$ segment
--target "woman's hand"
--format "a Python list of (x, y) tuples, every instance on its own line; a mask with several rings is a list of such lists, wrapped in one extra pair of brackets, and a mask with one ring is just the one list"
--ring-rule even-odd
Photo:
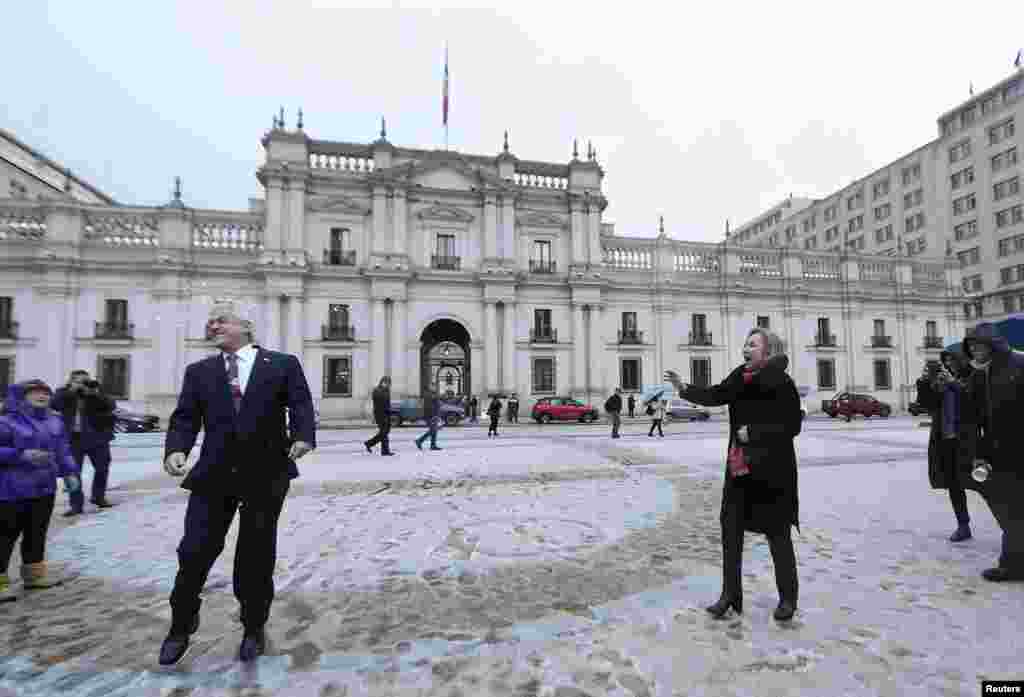
[(742, 443), (749, 443), (749, 435), (748, 428), (745, 424), (737, 430), (736, 434), (738, 440)]
[(682, 381), (678, 373), (672, 370), (666, 370), (664, 374), (664, 379), (675, 387), (677, 391), (684, 391), (691, 386), (689, 384)]

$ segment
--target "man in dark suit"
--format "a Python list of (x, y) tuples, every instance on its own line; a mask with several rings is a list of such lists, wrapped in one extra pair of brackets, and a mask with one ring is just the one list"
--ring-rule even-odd
[[(211, 567), (221, 552), (236, 510), (241, 512), (233, 575), (233, 591), (241, 606), (243, 636), (238, 657), (250, 662), (265, 651), (265, 626), (274, 594), (273, 573), (275, 565), (278, 519), (292, 479), (299, 475), (295, 462), (315, 447), (314, 407), (301, 365), (295, 356), (264, 349), (253, 343), (251, 322), (238, 304), (219, 300), (212, 309), (208, 329), (219, 352), (215, 355), (187, 366), (177, 406), (170, 418), (165, 447), (165, 470), (173, 476), (186, 475), (186, 461), (201, 428), (205, 431), (200, 457), (180, 486), (191, 491), (185, 516), (185, 532), (178, 548), (179, 568), (170, 600), (172, 615), (170, 632), (162, 644), (159, 660), (163, 666), (179, 662), (199, 624), (200, 595)], [(290, 433), (286, 432), (286, 411)]]
[(391, 399), (390, 395), (391, 377), (383, 376), (372, 393), (374, 419), (378, 427), (378, 433), (364, 444), (368, 452), (372, 454), (372, 449), (377, 443), (381, 443), (381, 456), (392, 456), (389, 445), (389, 433), (391, 425), (389, 412)]

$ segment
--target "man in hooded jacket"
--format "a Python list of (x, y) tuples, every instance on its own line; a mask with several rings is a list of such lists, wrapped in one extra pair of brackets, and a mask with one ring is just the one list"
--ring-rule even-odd
[(963, 340), (963, 350), (974, 369), (969, 387), (976, 396), (973, 419), (978, 431), (977, 457), (990, 463), (991, 473), (987, 480), (974, 485), (985, 500), (1003, 531), (1001, 553), (996, 567), (984, 570), (982, 574), (985, 579), (996, 582), (1024, 579), (1024, 465), (1020, 456), (1024, 448), (1024, 431), (1021, 427), (1021, 416), (1024, 412), (1024, 356), (1013, 351), (993, 323), (981, 322)]

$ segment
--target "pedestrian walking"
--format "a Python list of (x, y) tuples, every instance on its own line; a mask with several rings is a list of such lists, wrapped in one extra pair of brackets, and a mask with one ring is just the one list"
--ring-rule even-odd
[(649, 433), (649, 437), (653, 437), (656, 428), (660, 437), (664, 437), (662, 426), (666, 411), (667, 403), (664, 399), (659, 396), (647, 402), (648, 415), (652, 416), (652, 424)]
[(441, 418), (440, 401), (436, 393), (429, 387), (425, 390), (423, 399), (424, 403), (424, 415), (427, 425), (427, 431), (414, 441), (417, 447), (422, 450), (422, 444), (429, 437), (431, 450), (443, 450), (437, 444), (436, 440), (438, 431), (440, 427)]
[(513, 394), (508, 401), (507, 405), (508, 417), (510, 423), (518, 423), (519, 401), (517, 395)]
[(630, 418), (635, 418), (635, 414), (636, 400), (635, 396), (631, 393), (628, 397), (627, 402), (628, 409), (628, 413)]
[(487, 411), (488, 415), (490, 418), (490, 426), (488, 432), (489, 439), (493, 434), (494, 438), (498, 436), (498, 427), (501, 411), (501, 404), (497, 396), (493, 396)]
[(972, 423), (976, 424), (977, 442), (975, 454), (983, 471), (987, 469), (987, 478), (979, 472), (980, 482), (969, 480), (985, 500), (1002, 531), (1001, 551), (997, 565), (982, 572), (984, 579), (995, 582), (1024, 580), (1024, 465), (1020, 456), (1024, 449), (1024, 431), (1021, 427), (1021, 416), (1024, 412), (1024, 356), (1011, 350), (1007, 341), (992, 322), (981, 322), (962, 341), (963, 350), (973, 367), (969, 389), (975, 394)]
[[(184, 534), (178, 547), (178, 570), (170, 597), (171, 627), (160, 649), (159, 664), (172, 665), (181, 659), (199, 625), (202, 590), (212, 566), (223, 549), (226, 535), (238, 510), (240, 518), (233, 573), (233, 591), (240, 604), (243, 634), (238, 657), (249, 662), (265, 652), (267, 623), (273, 599), (278, 520), (292, 480), (299, 476), (296, 461), (315, 448), (315, 418), (310, 391), (300, 361), (293, 355), (267, 350), (254, 343), (252, 320), (245, 308), (232, 301), (220, 300), (211, 309), (208, 329), (219, 352), (187, 366), (177, 405), (170, 417), (166, 439), (164, 468), (171, 476), (184, 478), (180, 486), (190, 491), (184, 521)], [(193, 468), (186, 472), (186, 461), (201, 428), (205, 434), (199, 458)]]
[(791, 526), (799, 527), (796, 460), (793, 440), (800, 433), (802, 420), (799, 395), (793, 381), (785, 372), (788, 365), (782, 340), (771, 331), (755, 328), (749, 332), (743, 351), (744, 362), (716, 386), (701, 388), (683, 383), (675, 371), (667, 371), (664, 378), (678, 388), (680, 398), (706, 406), (728, 405), (730, 435), (720, 518), (723, 553), (723, 589), (718, 601), (705, 609), (716, 619), (724, 618), (730, 607), (737, 613), (742, 613), (742, 555), (744, 531), (764, 533), (768, 538), (780, 601), (774, 613), (776, 621), (791, 620), (797, 608), (798, 584), (795, 555), (791, 535)]
[(0, 602), (16, 600), (17, 596), (11, 587), (8, 569), (15, 545), (21, 537), (21, 576), (24, 589), (40, 589), (55, 586), (63, 581), (49, 570), (45, 561), (45, 542), (55, 500), (57, 478), (62, 477), (69, 492), (80, 488), (79, 467), (71, 452), (69, 440), (61, 418), (49, 411), (52, 389), (42, 380), (32, 380), (9, 386), (3, 412), (0, 416)]
[(952, 543), (971, 539), (970, 519), (963, 482), (970, 471), (970, 459), (961, 456), (961, 432), (963, 428), (962, 409), (965, 400), (969, 398), (960, 381), (970, 369), (957, 355), (944, 350), (940, 354), (940, 364), (927, 363), (922, 376), (916, 382), (918, 404), (927, 409), (931, 417), (931, 423), (928, 450), (928, 467), (929, 481), (933, 489), (947, 489), (958, 525), (949, 539)]
[(389, 434), (391, 426), (390, 415), (390, 407), (391, 399), (390, 395), (391, 377), (383, 376), (372, 394), (374, 419), (379, 431), (370, 439), (364, 442), (367, 452), (372, 453), (374, 446), (380, 443), (382, 456), (393, 456), (389, 446)]
[(475, 424), (479, 422), (478, 415), (478, 401), (476, 396), (472, 396), (470, 399), (469, 406), (470, 417), (471, 423)]
[[(113, 439), (115, 401), (103, 392), (101, 384), (90, 376), (88, 370), (72, 370), (67, 384), (56, 391), (49, 406), (62, 415), (66, 433), (70, 435), (71, 451), (80, 472), (84, 465), (84, 460), (87, 456), (93, 468), (90, 502), (101, 510), (113, 506), (106, 496), (111, 458), (110, 444)], [(84, 493), (80, 487), (69, 494), (69, 509), (63, 515), (67, 517), (82, 514), (84, 510)]]
[(621, 437), (619, 433), (621, 422), (621, 413), (622, 407), (621, 388), (616, 388), (614, 394), (607, 399), (604, 406), (605, 410), (608, 414), (612, 425), (611, 438), (616, 439)]

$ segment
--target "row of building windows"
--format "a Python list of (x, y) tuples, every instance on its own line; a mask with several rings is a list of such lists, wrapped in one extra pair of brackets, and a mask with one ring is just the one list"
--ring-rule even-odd
[[(817, 359), (817, 386), (819, 390), (836, 390), (836, 376), (835, 359)], [(879, 391), (886, 391), (892, 389), (892, 379), (891, 362), (888, 358), (873, 359), (874, 390)]]
[(957, 113), (946, 119), (942, 123), (941, 128), (943, 135), (950, 135), (958, 129), (969, 128), (974, 124), (979, 116), (984, 117), (993, 113), (1000, 104), (1008, 103), (1024, 93), (1024, 81), (1014, 80), (999, 91), (979, 101), (965, 107)]
[(998, 243), (997, 251), (999, 257), (1004, 257), (1024, 251), (1024, 234), (1020, 234), (1000, 240)]
[(967, 267), (980, 263), (980, 247), (975, 247), (968, 250), (962, 251), (957, 254), (961, 267)]
[(1024, 282), (1024, 264), (1018, 264), (1017, 266), (1005, 267), (1000, 270), (1000, 281), (1002, 285), (1006, 285), (1020, 282)]
[(1002, 298), (1004, 312), (1008, 314), (1018, 312), (1024, 312), (1024, 294), (1015, 296), (1011, 295), (1004, 295)]

